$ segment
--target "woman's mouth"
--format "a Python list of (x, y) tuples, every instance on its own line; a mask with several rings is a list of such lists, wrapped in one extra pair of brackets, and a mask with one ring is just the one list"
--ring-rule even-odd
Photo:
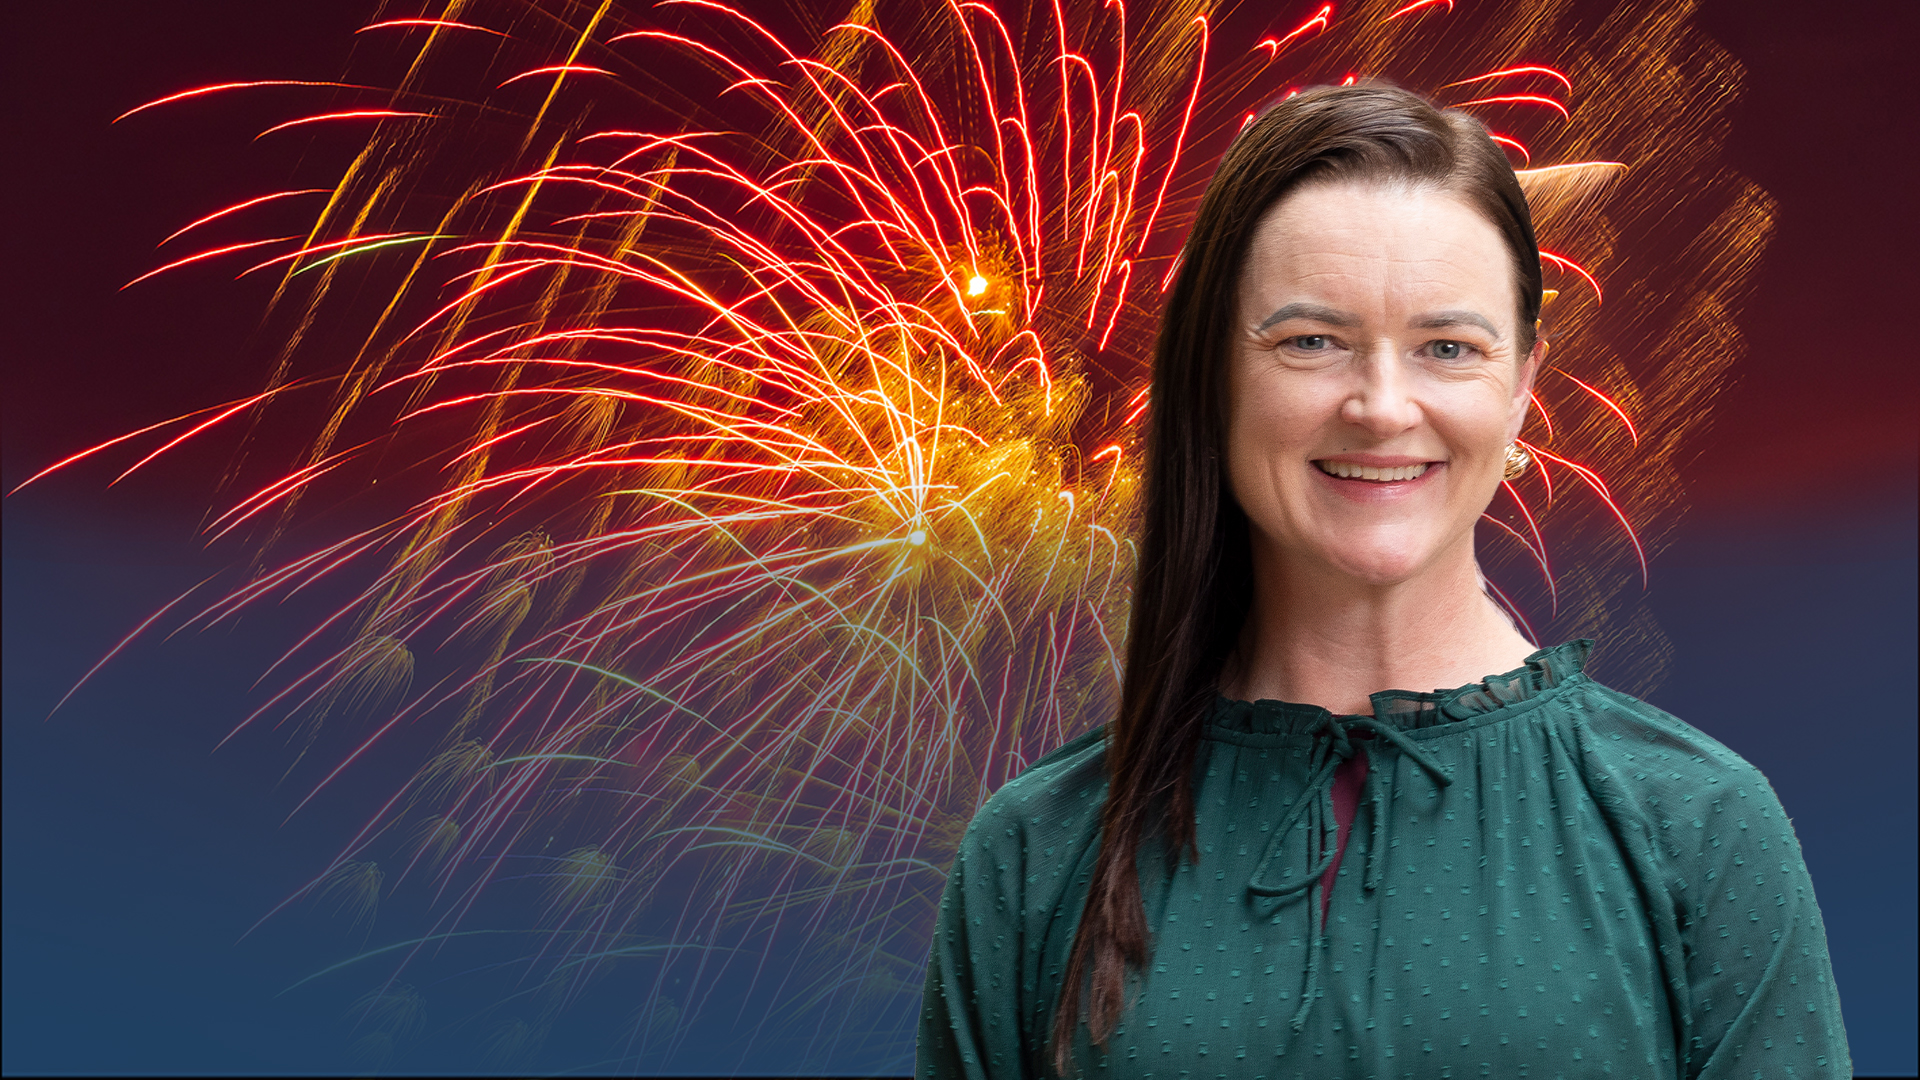
[(1380, 467), (1326, 460), (1315, 460), (1314, 465), (1324, 473), (1337, 478), (1385, 483), (1415, 479), (1427, 471), (1431, 463), (1419, 463), (1411, 465), (1388, 467)]

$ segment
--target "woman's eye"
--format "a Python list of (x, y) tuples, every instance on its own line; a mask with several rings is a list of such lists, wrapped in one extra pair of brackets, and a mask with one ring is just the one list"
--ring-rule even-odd
[(1330, 346), (1330, 339), (1324, 335), (1300, 335), (1294, 337), (1291, 341), (1295, 348), (1305, 351), (1322, 351)]
[(1429, 348), (1435, 358), (1446, 360), (1459, 359), (1467, 355), (1471, 350), (1471, 346), (1461, 342), (1441, 340), (1430, 343)]

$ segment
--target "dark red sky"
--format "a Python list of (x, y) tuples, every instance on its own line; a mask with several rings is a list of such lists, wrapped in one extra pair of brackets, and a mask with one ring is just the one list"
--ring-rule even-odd
[(1729, 158), (1779, 200), (1777, 228), (1754, 298), (1742, 321), (1750, 351), (1739, 384), (1725, 397), (1694, 473), (1696, 507), (1704, 514), (1825, 507), (1838, 503), (1913, 504), (1920, 451), (1920, 348), (1908, 326), (1916, 304), (1914, 180), (1920, 158), (1915, 119), (1919, 106), (1909, 49), (1920, 33), (1920, 5), (1905, 2), (1783, 3), (1772, 0), (1715, 0), (1705, 5), (1701, 25), (1747, 67), (1750, 90), (1734, 115)]
[[(5, 269), (4, 477), (9, 486), (63, 453), (136, 426), (258, 388), (260, 353), (246, 348), (268, 285), (189, 277), (119, 293), (118, 285), (155, 265), (151, 245), (202, 208), (247, 197), (300, 172), (298, 140), (262, 144), (225, 171), (207, 156), (237, 145), (233, 134), (280, 118), (279, 101), (234, 98), (171, 112), (164, 123), (108, 125), (126, 107), (182, 86), (224, 77), (337, 76), (371, 2), (304, 4), (225, 0), (178, 4), (70, 0), (60, 4), (9, 5), (4, 31), (9, 215)], [(1777, 520), (1848, 507), (1911, 506), (1920, 480), (1920, 381), (1910, 323), (1915, 304), (1916, 95), (1903, 50), (1920, 36), (1920, 5), (1898, 0), (1817, 5), (1773, 0), (1709, 0), (1700, 23), (1748, 68), (1749, 90), (1734, 116), (1731, 161), (1778, 199), (1778, 230), (1743, 322), (1750, 350), (1689, 475), (1696, 519), (1733, 517)], [(196, 472), (191, 461), (112, 497), (121, 509), (178, 499)], [(98, 469), (28, 499), (94, 501), (108, 473)], [(226, 450), (209, 446), (208, 468)]]

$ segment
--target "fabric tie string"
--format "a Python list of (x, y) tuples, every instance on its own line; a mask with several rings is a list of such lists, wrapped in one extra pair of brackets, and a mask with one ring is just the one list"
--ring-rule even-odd
[[(1357, 753), (1349, 733), (1362, 730), (1390, 744), (1421, 767), (1439, 788), (1449, 786), (1452, 780), (1445, 770), (1401, 731), (1370, 716), (1340, 717), (1324, 714), (1307, 730), (1312, 741), (1306, 785), (1283, 813), (1247, 886), (1257, 896), (1279, 899), (1283, 904), (1307, 896), (1317, 911), (1322, 877), (1338, 855), (1338, 824), (1333, 805), (1334, 778), (1339, 766)], [(1303, 876), (1284, 884), (1268, 884), (1264, 876), (1282, 848), (1283, 837), (1304, 819), (1308, 827), (1310, 870)], [(1378, 861), (1384, 842), (1385, 811), (1380, 802), (1383, 781), (1371, 782), (1374, 792), (1374, 824), (1363, 881), (1365, 890), (1372, 891), (1379, 885)], [(1317, 993), (1320, 958), (1325, 930), (1323, 924), (1309, 954), (1301, 1001), (1289, 1025), (1295, 1033), (1300, 1032)]]

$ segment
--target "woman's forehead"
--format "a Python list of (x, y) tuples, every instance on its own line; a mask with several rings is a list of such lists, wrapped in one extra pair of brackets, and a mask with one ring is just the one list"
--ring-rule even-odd
[[(1511, 258), (1497, 229), (1468, 204), (1440, 188), (1349, 184), (1313, 184), (1280, 200), (1263, 215), (1250, 242), (1240, 284), (1243, 302), (1271, 300), (1277, 304), (1328, 301), (1335, 298), (1439, 302), (1451, 297), (1498, 303), (1503, 309), (1514, 285)], [(1269, 313), (1248, 313), (1265, 322)]]
[(1288, 194), (1267, 209), (1256, 226), (1252, 239), (1254, 249), (1280, 253), (1331, 251), (1354, 254), (1436, 246), (1465, 246), (1496, 257), (1505, 256), (1505, 246), (1498, 229), (1464, 199), (1439, 187), (1358, 183), (1313, 183)]

